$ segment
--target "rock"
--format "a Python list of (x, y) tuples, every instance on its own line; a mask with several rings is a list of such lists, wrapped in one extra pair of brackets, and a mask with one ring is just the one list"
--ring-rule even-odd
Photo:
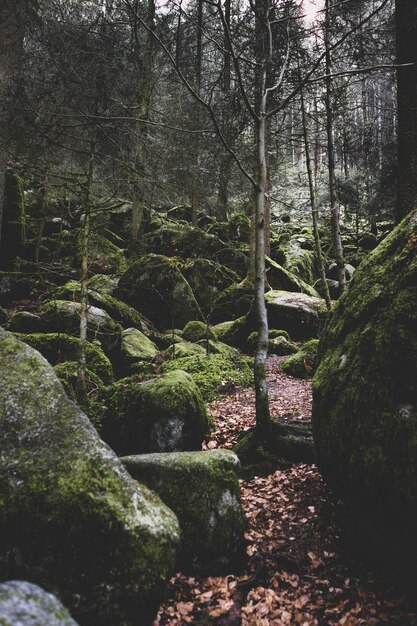
[[(155, 334), (156, 330), (153, 326), (150, 321), (133, 308), (115, 297), (107, 293), (95, 290), (89, 286), (88, 289), (88, 296), (89, 304), (102, 309), (113, 319), (121, 324), (124, 328), (133, 327), (147, 334)], [(71, 280), (64, 285), (56, 289), (54, 293), (55, 299), (61, 300), (80, 301), (81, 287), (81, 283)], [(105, 278), (103, 274), (102, 278)]]
[(246, 315), (249, 311), (253, 302), (254, 296), (254, 287), (248, 279), (232, 285), (218, 294), (214, 301), (213, 310), (210, 319), (214, 322), (221, 322)]
[(127, 261), (123, 250), (100, 234), (94, 234), (89, 237), (89, 251), (88, 249), (90, 267), (91, 271), (101, 274), (112, 274), (121, 275), (127, 268)]
[(189, 321), (202, 319), (201, 312), (192, 290), (182, 273), (176, 259), (158, 255), (149, 254), (132, 264), (120, 279), (116, 294), (123, 300), (151, 319), (160, 328), (170, 328), (174, 325), (182, 327)]
[(190, 321), (184, 328), (182, 337), (187, 341), (196, 343), (197, 342), (204, 339), (213, 339), (215, 338), (213, 333), (206, 323), (201, 322), (197, 321)]
[(9, 318), (9, 314), (8, 313), (4, 308), (0, 306), (0, 325), (2, 325), (6, 324)]
[[(41, 307), (40, 312), (44, 329), (49, 332), (79, 335), (80, 329), (80, 318), (81, 304), (77, 302), (61, 300), (52, 300)], [(120, 348), (120, 344), (121, 326), (112, 319), (103, 309), (93, 306), (89, 306), (87, 313), (87, 322), (88, 326), (87, 335), (90, 340), (97, 339), (101, 344), (105, 352), (110, 353)]]
[[(268, 347), (268, 353), (274, 355), (282, 356), (294, 354), (298, 351), (298, 347), (288, 338), (282, 335), (280, 336), (275, 336), (273, 337), (269, 336)], [(247, 345), (255, 351), (257, 345), (258, 339), (258, 332), (253, 332), (255, 333), (251, 333), (247, 339)], [(277, 331), (280, 332), (286, 332), (284, 331)]]
[(2, 453), (0, 460), (0, 535), (3, 541), (0, 556), (0, 577), (29, 579), (57, 594), (80, 622), (88, 626), (113, 626), (117, 623), (126, 626), (151, 623), (172, 570), (179, 538), (176, 518), (157, 496), (131, 479), (115, 455), (100, 439), (87, 417), (66, 396), (51, 367), (40, 354), (0, 328), (0, 359), (2, 384), (0, 388), (0, 432)]
[(115, 275), (111, 275), (97, 274), (88, 279), (88, 286), (89, 290), (93, 290), (98, 292), (104, 295), (113, 295), (114, 291), (117, 286), (119, 278)]
[[(53, 366), (69, 361), (77, 361), (79, 354), (79, 339), (62, 333), (37, 333), (33, 334), (21, 334), (17, 335), (19, 339), (41, 353), (48, 361)], [(100, 346), (88, 341), (86, 348), (86, 363), (88, 368), (101, 379), (104, 383), (108, 384), (113, 381), (113, 368), (108, 358), (104, 353)]]
[(313, 337), (317, 337), (326, 313), (326, 309), (325, 300), (318, 298), (309, 296), (305, 294), (271, 290), (265, 294), (269, 323), (271, 327), (281, 328), (289, 332), (294, 339), (304, 339)]
[(168, 347), (165, 351), (165, 357), (169, 359), (192, 356), (197, 355), (202, 355), (202, 356), (206, 354), (206, 349), (201, 345), (182, 340), (179, 342), (175, 342)]
[(119, 455), (153, 452), (165, 452), (200, 449), (203, 439), (208, 431), (208, 419), (205, 405), (198, 389), (189, 374), (183, 371), (175, 370), (164, 374), (158, 378), (140, 382), (133, 377), (120, 381), (108, 389), (108, 411), (103, 424), (103, 437)]
[(358, 244), (359, 248), (365, 251), (370, 251), (376, 248), (378, 244), (378, 240), (376, 236), (371, 233), (367, 233), (359, 240)]
[(200, 306), (206, 314), (210, 314), (214, 299), (219, 293), (239, 280), (237, 274), (219, 263), (202, 258), (189, 259), (184, 262), (181, 267), (181, 272), (189, 284)]
[(319, 467), (324, 476), (337, 492), (355, 505), (372, 518), (374, 528), (383, 524), (392, 529), (384, 539), (384, 558), (387, 551), (396, 550), (398, 540), (405, 539), (405, 553), (408, 560), (415, 559), (416, 551), (415, 526), (417, 522), (417, 296), (417, 213), (415, 209), (363, 262), (355, 272), (347, 292), (341, 297), (325, 329), (319, 348), (319, 365), (314, 379), (313, 430)]
[(46, 592), (36, 585), (25, 581), (10, 581), (0, 584), (0, 623), (4, 626), (78, 626), (72, 618), (67, 610), (55, 596)]
[[(338, 273), (337, 264), (333, 262), (334, 263), (331, 263), (327, 271), (327, 278), (333, 281), (337, 281), (338, 279)], [(355, 273), (355, 268), (350, 264), (346, 264), (345, 266), (345, 270), (346, 280), (348, 281), (352, 278), (354, 271)]]
[(281, 368), (285, 373), (298, 378), (308, 378), (312, 377), (315, 371), (316, 367), (318, 344), (318, 340), (314, 339), (303, 344), (299, 350), (294, 354), (286, 359), (281, 364)]
[(243, 357), (236, 351), (230, 352), (214, 353), (181, 357), (166, 361), (162, 365), (161, 370), (165, 372), (177, 369), (182, 369), (190, 374), (205, 400), (210, 401), (217, 399), (221, 393), (233, 390), (236, 386), (247, 387), (253, 385), (253, 374), (247, 358)]
[(154, 359), (158, 353), (158, 349), (154, 343), (141, 332), (133, 327), (122, 331), (121, 348), (122, 358), (129, 364), (132, 364), (138, 361), (150, 361)]
[(270, 287), (275, 290), (282, 290), (292, 292), (300, 292), (315, 297), (319, 297), (318, 292), (310, 285), (303, 281), (300, 277), (286, 269), (268, 257), (265, 258), (266, 264), (267, 276), (267, 281)]
[(142, 455), (126, 457), (121, 460), (132, 476), (159, 494), (161, 498), (177, 515), (183, 535), (181, 558), (181, 565), (189, 569), (191, 564), (197, 570), (212, 574), (229, 568), (242, 558), (246, 523), (240, 500), (240, 493), (237, 474), (240, 464), (237, 456), (232, 451), (219, 449), (208, 451)]
[(14, 332), (31, 333), (35, 333), (40, 331), (41, 329), (42, 318), (38, 315), (27, 311), (19, 311), (12, 316), (8, 322), (7, 326), (7, 330)]

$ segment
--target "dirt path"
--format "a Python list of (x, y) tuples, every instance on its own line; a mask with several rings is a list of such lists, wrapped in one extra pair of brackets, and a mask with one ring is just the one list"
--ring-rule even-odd
[[(384, 624), (403, 626), (417, 624), (417, 610), (411, 601), (376, 575), (351, 554), (337, 523), (344, 515), (343, 504), (335, 501), (314, 466), (302, 464), (267, 476), (241, 481), (242, 501), (248, 519), (247, 546), (248, 561), (244, 571), (223, 577), (193, 578), (179, 573), (172, 579), (167, 601), (161, 609), (154, 626), (195, 624), (225, 626), (281, 626), (285, 625), (316, 626), (351, 626)], [(252, 389), (236, 389), (230, 395), (210, 404), (210, 410), (216, 422), (216, 429), (206, 444), (208, 448), (233, 446), (239, 433), (254, 424), (254, 393)], [(269, 363), (271, 413), (283, 420), (301, 420), (311, 415), (311, 383), (286, 376), (279, 368), (280, 358), (271, 357)]]

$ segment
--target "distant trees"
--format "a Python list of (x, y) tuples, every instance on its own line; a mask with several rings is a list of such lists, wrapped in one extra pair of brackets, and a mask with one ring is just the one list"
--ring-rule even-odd
[(396, 36), (397, 62), (399, 66), (397, 70), (398, 96), (398, 182), (397, 205), (397, 220), (399, 221), (413, 209), (417, 207), (417, 4), (412, 0), (396, 0)]

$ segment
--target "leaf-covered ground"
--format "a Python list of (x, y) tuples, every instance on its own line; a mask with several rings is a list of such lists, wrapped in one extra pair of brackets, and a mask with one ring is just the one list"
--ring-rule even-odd
[[(417, 625), (417, 608), (412, 599), (361, 562), (357, 551), (352, 548), (338, 524), (345, 514), (343, 505), (335, 499), (322, 480), (315, 466), (302, 464), (262, 477), (241, 481), (242, 501), (248, 519), (247, 540), (247, 562), (243, 571), (220, 577), (197, 578), (178, 573), (172, 579), (167, 600), (160, 610), (155, 626), (176, 626), (188, 624), (226, 626), (268, 626), (297, 625), (304, 626)], [(251, 389), (235, 389), (227, 396), (211, 404), (210, 409), (216, 423), (216, 429), (206, 444), (208, 448), (233, 446), (239, 433), (254, 424), (254, 395)], [(286, 376), (279, 368), (280, 358), (269, 358), (271, 413), (283, 420), (301, 420), (309, 417), (311, 410), (311, 383)]]

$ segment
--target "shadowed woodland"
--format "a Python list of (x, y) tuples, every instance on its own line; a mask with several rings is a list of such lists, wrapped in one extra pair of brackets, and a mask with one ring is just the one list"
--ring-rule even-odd
[(205, 626), (368, 626), (416, 624), (417, 410), (417, 6), (413, 0), (195, 0), (0, 0), (0, 623), (5, 626)]

